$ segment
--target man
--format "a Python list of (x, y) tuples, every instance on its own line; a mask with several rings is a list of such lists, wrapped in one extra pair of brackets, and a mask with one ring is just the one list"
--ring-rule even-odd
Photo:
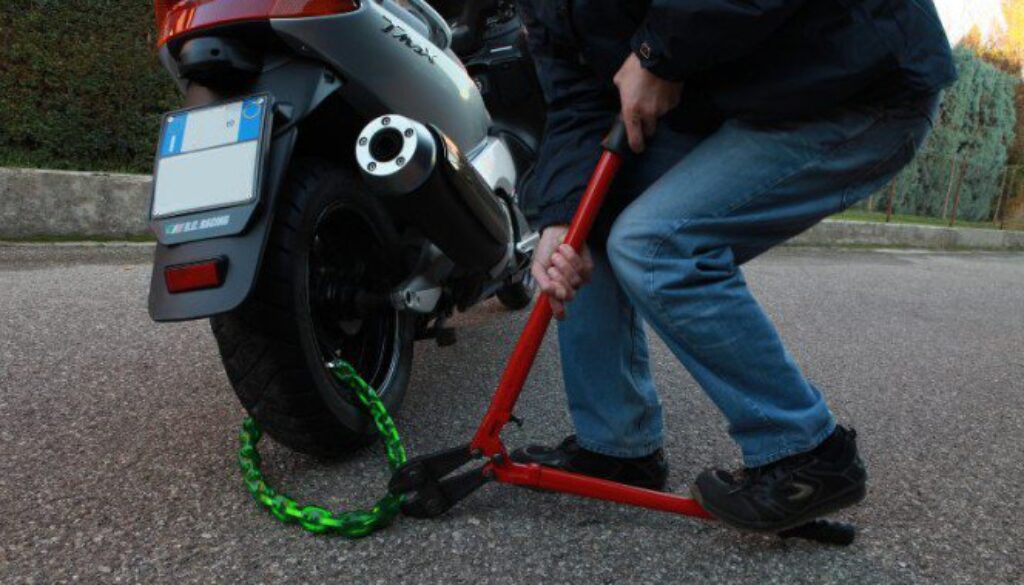
[[(650, 373), (643, 323), (655, 330), (722, 412), (743, 455), (745, 468), (739, 472), (705, 470), (692, 485), (692, 494), (716, 517), (738, 529), (778, 531), (861, 501), (867, 480), (852, 430), (837, 425), (820, 391), (806, 379), (746, 286), (740, 265), (881, 188), (915, 156), (935, 121), (940, 91), (956, 78), (949, 43), (930, 0), (521, 0), (521, 10), (550, 112), (538, 165), (523, 195), (543, 229), (532, 272), (558, 317), (563, 377), (576, 433), (556, 447), (531, 446), (514, 453), (515, 458), (654, 489), (664, 487), (668, 470), (662, 449), (662, 414)], [(625, 165), (587, 249), (578, 255), (561, 241), (600, 151), (600, 141), (618, 112), (623, 116), (634, 155)]]

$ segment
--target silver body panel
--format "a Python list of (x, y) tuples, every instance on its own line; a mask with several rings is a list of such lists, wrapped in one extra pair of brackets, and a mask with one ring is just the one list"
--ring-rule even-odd
[(485, 180), (490, 188), (495, 191), (503, 191), (509, 194), (514, 194), (517, 177), (517, 170), (510, 149), (503, 139), (495, 137), (488, 137), (483, 145), (478, 150), (467, 157), (475, 168)]
[(274, 30), (299, 52), (327, 62), (341, 74), (354, 104), (361, 106), (368, 118), (391, 113), (397, 113), (439, 128), (465, 152), (472, 152), (487, 136), (491, 121), (482, 97), (475, 83), (450, 53), (434, 44), (400, 17), (375, 2), (363, 2), (357, 11), (334, 16), (299, 19), (277, 19), (270, 21)]

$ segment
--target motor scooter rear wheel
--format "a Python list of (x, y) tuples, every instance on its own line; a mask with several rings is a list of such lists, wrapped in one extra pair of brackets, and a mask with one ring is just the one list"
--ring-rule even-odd
[(414, 317), (379, 301), (385, 298), (400, 276), (401, 261), (394, 229), (387, 214), (370, 198), (356, 173), (324, 163), (301, 161), (294, 164), (281, 194), (255, 292), (239, 309), (210, 320), (226, 372), (242, 405), (272, 439), (294, 450), (323, 458), (338, 458), (373, 441), (372, 425), (350, 391), (326, 371), (325, 362), (339, 357), (349, 362), (378, 391), (390, 413), (399, 410), (409, 380), (413, 351)]

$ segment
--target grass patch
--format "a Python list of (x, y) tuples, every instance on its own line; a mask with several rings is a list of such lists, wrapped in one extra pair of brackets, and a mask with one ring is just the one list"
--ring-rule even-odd
[[(889, 223), (927, 225), (945, 227), (949, 227), (949, 220), (937, 217), (894, 214)], [(852, 221), (875, 222), (885, 222), (887, 215), (883, 212), (871, 212), (860, 210), (848, 210), (831, 217), (835, 219)], [(983, 229), (998, 229), (998, 225), (991, 222), (981, 222), (957, 220), (955, 227), (961, 227)]]
[(5, 243), (16, 243), (20, 244), (27, 243), (78, 243), (82, 242), (97, 243), (156, 243), (156, 238), (151, 234), (127, 234), (119, 236), (73, 235), (44, 235), (12, 238), (8, 237), (0, 237), (0, 244)]

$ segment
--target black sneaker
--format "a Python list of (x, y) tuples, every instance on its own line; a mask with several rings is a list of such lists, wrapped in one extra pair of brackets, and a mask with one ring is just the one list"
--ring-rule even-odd
[(860, 502), (866, 495), (866, 469), (857, 452), (855, 430), (837, 427), (835, 432), (818, 447), (807, 453), (795, 455), (765, 466), (732, 473), (721, 470), (708, 470), (700, 475), (692, 487), (692, 495), (707, 511), (726, 524), (745, 530), (776, 532), (802, 525), (819, 517)]
[(668, 477), (668, 465), (665, 460), (663, 450), (659, 449), (651, 455), (639, 458), (617, 458), (585, 450), (577, 444), (575, 435), (567, 437), (558, 447), (533, 445), (515, 450), (510, 456), (511, 460), (518, 463), (534, 463), (549, 467), (643, 488), (663, 491)]

